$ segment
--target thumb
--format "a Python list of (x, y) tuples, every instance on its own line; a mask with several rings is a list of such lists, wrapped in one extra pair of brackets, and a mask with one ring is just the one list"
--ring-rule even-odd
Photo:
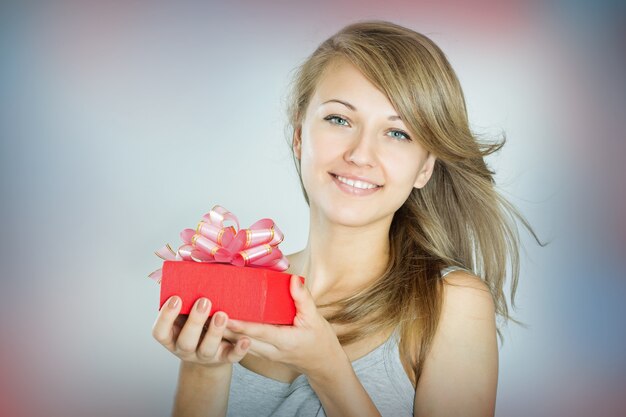
[(301, 280), (301, 277), (297, 275), (291, 275), (290, 289), (291, 295), (294, 301), (298, 316), (299, 315), (304, 315), (305, 317), (315, 313), (317, 308), (310, 292), (304, 285)]

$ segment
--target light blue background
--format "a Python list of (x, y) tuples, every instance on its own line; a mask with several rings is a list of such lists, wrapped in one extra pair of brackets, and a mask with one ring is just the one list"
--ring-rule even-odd
[(522, 2), (484, 2), (460, 5), (424, 2), (234, 2), (227, 5), (198, 2), (164, 3), (50, 2), (35, 7), (3, 4), (0, 15), (0, 96), (2, 259), (1, 356), (2, 390), (14, 415), (168, 416), (177, 379), (178, 360), (150, 337), (158, 306), (158, 286), (146, 276), (161, 265), (153, 251), (168, 243), (177, 248), (181, 229), (193, 226), (216, 203), (236, 213), (244, 227), (262, 217), (272, 217), (287, 236), (281, 247), (287, 254), (302, 248), (306, 241), (308, 215), (285, 139), (285, 99), (292, 72), (325, 38), (357, 19), (380, 18), (403, 24), (431, 37), (446, 53), (463, 84), (473, 129), (485, 135), (507, 134), (507, 146), (490, 160), (500, 190), (522, 210), (549, 247), (539, 248), (523, 229), (524, 252), (515, 314), (529, 329), (511, 325), (501, 348), (497, 416), (615, 416), (626, 385), (623, 323), (625, 287), (621, 262), (625, 253), (623, 135), (624, 83), (624, 46), (618, 23), (625, 11), (616, 3), (597, 3), (596, 8), (562, 2), (531, 8)]

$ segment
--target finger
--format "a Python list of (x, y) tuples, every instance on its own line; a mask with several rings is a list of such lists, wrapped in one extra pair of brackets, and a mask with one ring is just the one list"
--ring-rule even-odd
[(202, 330), (210, 312), (211, 302), (206, 298), (202, 297), (197, 300), (194, 305), (185, 324), (181, 330), (178, 338), (176, 341), (176, 349), (181, 352), (186, 353), (192, 353), (196, 351)]
[(283, 326), (279, 326), (275, 325), (229, 319), (226, 325), (228, 329), (236, 333), (248, 336), (252, 338), (270, 343), (282, 340), (284, 332)]
[(269, 343), (264, 342), (258, 339), (250, 338), (244, 336), (237, 341), (238, 344), (243, 343), (241, 342), (248, 339), (249, 345), (247, 349), (247, 353), (270, 360), (275, 361), (279, 359), (280, 352), (277, 347)]
[(162, 307), (152, 329), (152, 334), (155, 339), (169, 350), (174, 352), (175, 348), (174, 324), (179, 314), (182, 304), (180, 297), (176, 296), (172, 296), (168, 300)]
[(223, 332), (222, 337), (223, 339), (228, 341), (234, 344), (241, 338), (246, 336), (243, 335), (230, 330), (227, 326)]
[(317, 308), (314, 300), (308, 289), (302, 282), (299, 276), (292, 274), (290, 284), (290, 290), (297, 312), (294, 318), (294, 325), (300, 326), (317, 314)]
[(220, 347), (220, 343), (222, 340), (224, 331), (228, 318), (225, 312), (216, 312), (213, 316), (209, 324), (207, 332), (206, 332), (197, 352), (199, 358), (208, 359), (216, 356)]
[(279, 347), (273, 344), (238, 333), (226, 328), (223, 334), (223, 339), (230, 341), (234, 345), (246, 339), (250, 342), (248, 353), (270, 359), (270, 355), (273, 359), (275, 354), (279, 352)]
[(245, 356), (248, 352), (250, 345), (250, 340), (247, 338), (243, 338), (239, 340), (226, 351), (226, 360), (232, 363), (241, 361)]

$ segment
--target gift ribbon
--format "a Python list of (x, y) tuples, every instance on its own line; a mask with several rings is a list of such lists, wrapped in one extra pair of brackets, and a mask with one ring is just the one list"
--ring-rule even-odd
[[(237, 266), (256, 267), (280, 271), (286, 270), (290, 264), (278, 247), (284, 238), (282, 233), (271, 219), (265, 218), (257, 221), (247, 229), (240, 229), (239, 222), (236, 216), (217, 204), (210, 212), (204, 215), (195, 229), (185, 229), (179, 234), (184, 243), (175, 253), (168, 243), (154, 253), (163, 260), (186, 261), (192, 261), (210, 263), (227, 263)], [(150, 278), (160, 283), (162, 275), (162, 268), (149, 274)], [(223, 225), (227, 221), (235, 222), (236, 227)]]

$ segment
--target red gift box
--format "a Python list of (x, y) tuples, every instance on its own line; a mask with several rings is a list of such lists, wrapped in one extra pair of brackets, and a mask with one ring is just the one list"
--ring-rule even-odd
[[(239, 229), (239, 222), (236, 216), (221, 206), (214, 206), (212, 210), (203, 216), (196, 229), (185, 229), (179, 234), (184, 243), (175, 253), (168, 244), (154, 253), (165, 261), (162, 268), (151, 273), (149, 277), (161, 284), (160, 307), (174, 294), (182, 298), (181, 314), (188, 314), (197, 299), (204, 296), (212, 301), (210, 315), (217, 311), (224, 311), (232, 318), (241, 320), (277, 324), (292, 324), (296, 310), (289, 288), (292, 274), (281, 272), (288, 269), (289, 263), (278, 247), (284, 236), (272, 220), (267, 218), (259, 220), (246, 229)], [(227, 226), (227, 221), (235, 225)]]
[[(231, 319), (277, 324), (292, 324), (296, 313), (295, 305), (290, 293), (290, 284), (291, 274), (261, 268), (236, 266), (217, 263), (203, 263), (192, 261), (163, 261), (160, 298), (160, 308), (173, 294), (183, 299), (180, 314), (188, 314), (198, 298), (205, 297), (212, 301), (210, 315), (218, 311), (225, 311)], [(304, 284), (304, 277), (299, 278)]]

